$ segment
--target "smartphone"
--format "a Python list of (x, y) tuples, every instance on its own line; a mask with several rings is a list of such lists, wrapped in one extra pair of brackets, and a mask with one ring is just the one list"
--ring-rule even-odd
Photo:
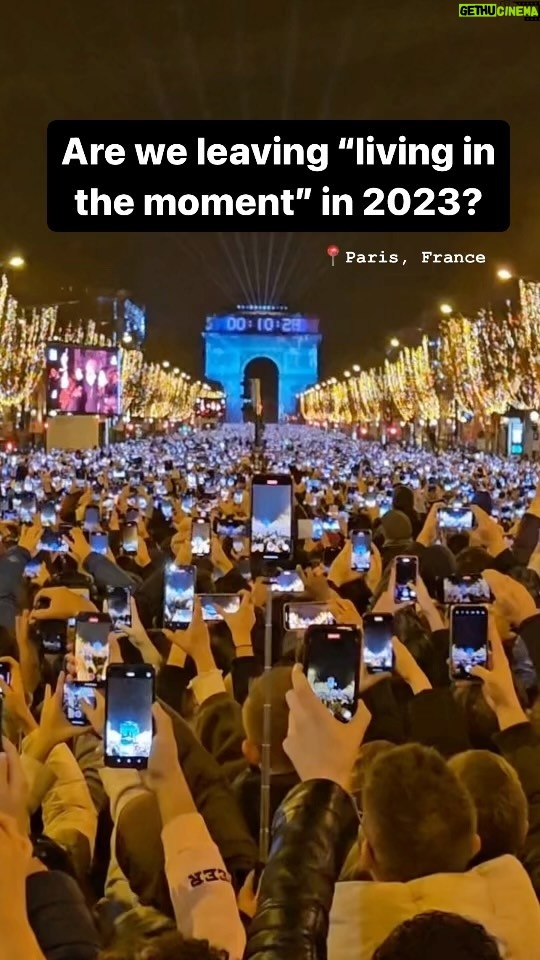
[(313, 539), (313, 520), (308, 518), (299, 518), (297, 521), (297, 527), (298, 539), (302, 540), (306, 540)]
[(11, 673), (10, 669), (9, 664), (5, 663), (0, 663), (0, 678), (9, 686), (11, 683)]
[(86, 683), (74, 682), (64, 684), (63, 699), (63, 711), (68, 721), (75, 726), (86, 726), (88, 722), (84, 713), (80, 705), (80, 700), (84, 700), (88, 702), (91, 707), (95, 708), (97, 703), (95, 686)]
[(271, 588), (272, 592), (283, 593), (304, 593), (305, 589), (304, 584), (299, 574), (296, 570), (284, 570), (279, 572), (271, 582)]
[(308, 681), (315, 694), (334, 716), (342, 722), (349, 722), (356, 712), (358, 702), (361, 648), (359, 629), (353, 626), (316, 626), (308, 627), (304, 639), (304, 671)]
[(388, 673), (392, 672), (394, 660), (392, 641), (394, 626), (394, 619), (393, 614), (378, 614), (373, 613), (364, 615), (363, 622), (364, 633), (363, 640), (363, 663), (368, 674)]
[(89, 543), (92, 551), (102, 555), (106, 555), (109, 548), (108, 536), (105, 532), (90, 532), (89, 539)]
[(445, 604), (480, 604), (491, 603), (494, 599), (488, 584), (481, 574), (458, 577), (460, 576), (455, 576), (443, 579), (442, 584), (442, 596), (441, 601)]
[[(323, 533), (332, 534), (337, 534), (341, 533), (341, 528), (340, 524), (339, 519), (336, 515), (332, 515), (330, 512), (322, 518), (322, 527)], [(331, 511), (333, 507), (329, 507), (329, 511)]]
[(32, 524), (37, 510), (36, 499), (34, 495), (24, 494), (22, 498), (19, 514), (21, 523), (26, 524)]
[(67, 652), (67, 631), (68, 625), (65, 620), (41, 620), (34, 623), (33, 631), (42, 653), (56, 655), (65, 655)]
[(236, 505), (242, 505), (244, 500), (244, 492), (242, 491), (235, 491), (233, 495), (233, 503)]
[(395, 579), (394, 602), (398, 604), (414, 602), (417, 598), (418, 556), (398, 556), (395, 561)]
[(286, 630), (306, 631), (310, 626), (319, 625), (331, 625), (335, 624), (335, 619), (327, 604), (318, 602), (295, 602), (293, 603), (285, 604), (283, 609), (284, 617), (284, 626)]
[(42, 526), (47, 527), (54, 526), (56, 522), (56, 505), (54, 501), (48, 501), (42, 504), (40, 513)]
[(471, 530), (473, 526), (473, 513), (471, 509), (464, 507), (443, 507), (438, 512), (438, 523), (440, 528), (446, 530), (457, 530), (462, 531), (467, 530)]
[(311, 522), (312, 525), (311, 530), (311, 539), (315, 542), (320, 541), (324, 534), (323, 519), (320, 517), (315, 517)]
[(138, 526), (136, 522), (131, 521), (125, 523), (122, 527), (122, 549), (127, 554), (136, 554), (138, 550)]
[(50, 527), (46, 527), (42, 532), (39, 549), (46, 552), (63, 553), (67, 553), (69, 550), (69, 546), (59, 531), (55, 531)]
[(123, 664), (113, 664), (108, 667), (106, 678), (106, 716), (104, 738), (104, 765), (110, 767), (146, 769), (152, 742), (152, 706), (154, 699), (155, 676), (154, 669), (148, 664), (127, 665)]
[(99, 507), (92, 505), (86, 507), (84, 514), (83, 527), (84, 531), (95, 531), (99, 526), (100, 518)]
[(357, 572), (365, 572), (369, 571), (371, 564), (371, 550), (372, 536), (371, 531), (352, 531), (350, 537), (352, 546), (351, 569)]
[(192, 521), (192, 534), (191, 543), (193, 556), (200, 557), (209, 555), (211, 547), (211, 537), (210, 522), (197, 518)]
[(112, 628), (111, 617), (105, 613), (80, 613), (76, 619), (75, 626), (75, 656), (77, 673), (76, 680), (83, 683), (102, 683), (105, 679), (109, 655), (108, 637)]
[(107, 587), (107, 595), (104, 601), (104, 612), (108, 613), (114, 629), (117, 630), (123, 627), (132, 627), (131, 604), (131, 593), (128, 587)]
[(41, 565), (41, 561), (35, 558), (33, 558), (26, 563), (24, 570), (24, 576), (29, 579), (34, 579), (38, 576), (40, 569)]
[(455, 681), (460, 680), (475, 681), (475, 677), (471, 676), (471, 669), (476, 666), (487, 667), (489, 650), (488, 639), (488, 609), (483, 605), (477, 604), (453, 605), (450, 611), (450, 678)]
[(192, 622), (193, 604), (197, 571), (195, 566), (177, 566), (174, 562), (167, 565), (164, 572), (164, 588), (163, 627), (171, 629), (185, 629)]
[(238, 594), (201, 594), (199, 597), (202, 609), (203, 619), (208, 622), (218, 622), (224, 620), (217, 608), (218, 606), (228, 613), (233, 613), (239, 610), (242, 597)]
[(267, 475), (253, 476), (251, 499), (251, 554), (268, 559), (288, 559), (292, 556), (293, 544), (292, 526), (293, 522), (292, 493), (292, 479), (290, 475)]

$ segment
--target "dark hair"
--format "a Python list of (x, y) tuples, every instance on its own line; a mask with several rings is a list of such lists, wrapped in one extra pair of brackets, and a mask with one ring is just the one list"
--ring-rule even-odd
[(372, 960), (418, 960), (425, 957), (437, 957), (437, 960), (502, 960), (497, 942), (485, 929), (481, 924), (473, 922), (455, 914), (434, 911), (421, 914), (399, 925), (378, 948), (373, 955)]
[(483, 573), (484, 570), (492, 566), (492, 560), (489, 554), (483, 547), (475, 546), (469, 546), (463, 550), (456, 556), (456, 562), (457, 574), (460, 576), (465, 576)]
[(472, 797), (478, 816), (478, 834), (481, 840), (481, 849), (476, 861), (484, 862), (504, 855), (521, 856), (528, 830), (528, 808), (527, 799), (516, 771), (504, 758), (486, 750), (469, 750), (450, 758), (449, 765)]
[(98, 960), (228, 960), (228, 954), (210, 946), (208, 941), (185, 939), (179, 932), (171, 931), (152, 938), (134, 939), (130, 936), (125, 940), (119, 941), (117, 946), (106, 950), (99, 954)]
[(417, 744), (406, 744), (379, 755), (368, 769), (362, 795), (364, 816), (363, 831), (373, 854), (378, 880), (403, 882), (440, 873), (463, 872), (475, 853), (476, 813), (471, 797), (437, 751)]
[(453, 555), (456, 557), (468, 548), (470, 539), (468, 533), (462, 532), (457, 532), (448, 536), (446, 540), (446, 545)]

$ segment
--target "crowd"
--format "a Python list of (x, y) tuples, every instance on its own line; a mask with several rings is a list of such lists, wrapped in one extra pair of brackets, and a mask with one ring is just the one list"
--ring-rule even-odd
[[(359, 442), (337, 434), (293, 426), (268, 429), (259, 471), (292, 476), (295, 538), (289, 577), (250, 565), (251, 478), (256, 466), (248, 427), (188, 433), (174, 438), (134, 441), (104, 450), (3, 455), (0, 464), (0, 671), (2, 738), (0, 773), (0, 960), (350, 960), (535, 960), (540, 957), (540, 599), (540, 482), (535, 463), (461, 451), (439, 453)], [(336, 624), (362, 629), (370, 614), (392, 615), (392, 668), (375, 674), (361, 665), (350, 722), (336, 720), (304, 672), (304, 631), (285, 629), (284, 607), (293, 600), (325, 604)], [(113, 766), (104, 749), (111, 718), (104, 677), (124, 664), (134, 676), (154, 677), (152, 741), (147, 763)], [(460, 682), (451, 681), (451, 604), (442, 602), (441, 581), (480, 576), (488, 589), (489, 658)], [(165, 571), (196, 566), (196, 585), (185, 630), (163, 625)], [(84, 648), (92, 681), (74, 706), (79, 665), (74, 637), (78, 620), (107, 624), (108, 635)], [(396, 603), (396, 557), (416, 557), (415, 600)], [(370, 538), (368, 570), (354, 570), (352, 541), (359, 530)], [(194, 555), (193, 520), (208, 522), (209, 554)], [(212, 594), (241, 596), (206, 620)], [(138, 739), (137, 723), (122, 723), (119, 738), (129, 745)], [(129, 591), (128, 611), (120, 611), (122, 589)], [(268, 855), (264, 840), (268, 813), (271, 825)]]

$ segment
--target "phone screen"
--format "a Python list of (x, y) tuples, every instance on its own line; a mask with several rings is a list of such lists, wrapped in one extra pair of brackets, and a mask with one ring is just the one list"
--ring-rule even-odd
[(322, 627), (317, 626), (309, 629), (305, 639), (305, 649), (304, 670), (308, 681), (316, 695), (335, 717), (342, 722), (349, 722), (357, 710), (361, 643), (357, 629), (349, 626)]
[(191, 543), (193, 556), (209, 556), (211, 547), (210, 536), (210, 523), (203, 520), (194, 520), (192, 524), (192, 538)]
[[(9, 664), (5, 663), (0, 663), (0, 678), (9, 686), (11, 682), (11, 673), (10, 669)], [(0, 699), (2, 695), (0, 692)]]
[(314, 541), (318, 541), (322, 539), (324, 533), (323, 524), (323, 519), (320, 517), (316, 517), (310, 522), (312, 523), (311, 534), (311, 538)]
[(127, 522), (122, 529), (122, 546), (125, 553), (136, 554), (138, 549), (138, 530), (136, 522)]
[(450, 644), (451, 677), (455, 680), (473, 680), (471, 673), (472, 668), (478, 666), (486, 667), (488, 662), (488, 611), (484, 606), (462, 605), (451, 607)]
[(95, 708), (97, 704), (95, 687), (88, 684), (76, 682), (65, 683), (63, 695), (63, 709), (66, 717), (70, 723), (76, 726), (85, 726), (88, 722), (84, 713), (80, 705), (80, 700), (84, 700), (88, 702), (91, 707)]
[(391, 672), (393, 667), (393, 649), (392, 645), (393, 627), (393, 614), (369, 614), (364, 617), (363, 624), (364, 628), (363, 649), (363, 657), (365, 668), (369, 674), (373, 674)]
[(322, 529), (323, 533), (332, 534), (337, 534), (341, 533), (341, 529), (339, 519), (337, 516), (332, 516), (330, 514), (322, 518)]
[(56, 506), (53, 501), (49, 501), (42, 504), (41, 511), (41, 519), (42, 525), (47, 527), (52, 526), (56, 523)]
[(444, 507), (439, 510), (438, 515), (438, 521), (440, 528), (448, 530), (468, 530), (472, 529), (473, 523), (473, 514), (472, 510), (464, 507), (456, 507), (452, 508)]
[(335, 619), (327, 604), (314, 602), (299, 602), (284, 605), (284, 625), (286, 630), (291, 630), (302, 631), (311, 626), (318, 625), (331, 625), (335, 624)]
[(480, 575), (469, 575), (469, 576), (445, 578), (443, 582), (443, 602), (446, 604), (476, 604), (491, 603), (493, 599), (490, 588), (486, 580)]
[(365, 572), (369, 571), (371, 563), (371, 544), (372, 536), (370, 531), (356, 531), (351, 533), (352, 554), (351, 569), (357, 572)]
[(291, 478), (287, 476), (257, 476), (253, 478), (252, 497), (251, 553), (270, 559), (290, 556), (292, 552), (292, 489)]
[(89, 543), (92, 551), (102, 555), (106, 555), (109, 548), (108, 537), (106, 533), (98, 532), (90, 532)]
[(70, 548), (59, 531), (56, 531), (49, 527), (43, 529), (39, 546), (39, 549), (46, 552), (63, 553), (67, 553)]
[(111, 629), (111, 622), (109, 618), (95, 614), (89, 614), (82, 618), (77, 618), (75, 626), (75, 654), (77, 674), (77, 681), (85, 683), (103, 682), (105, 678), (109, 654), (108, 637)]
[(67, 623), (63, 620), (44, 620), (42, 621), (37, 621), (34, 628), (37, 639), (44, 654), (65, 654), (67, 651)]
[(296, 570), (284, 570), (279, 572), (271, 584), (271, 588), (273, 592), (284, 593), (303, 593), (305, 589), (302, 579)]
[(85, 510), (83, 528), (87, 531), (95, 530), (99, 525), (99, 508), (95, 506), (87, 506)]
[(119, 629), (123, 627), (131, 627), (132, 623), (131, 608), (131, 595), (129, 589), (124, 587), (114, 588), (110, 586), (107, 590), (107, 596), (104, 603), (104, 609), (109, 615), (115, 629)]
[(25, 524), (30, 524), (33, 522), (36, 511), (36, 500), (34, 495), (23, 494), (19, 513), (21, 522)]
[(154, 696), (154, 670), (147, 665), (134, 666), (116, 665), (108, 671), (106, 689), (106, 717), (104, 747), (105, 766), (121, 767), (146, 768), (152, 742), (152, 707)]
[(199, 595), (204, 620), (210, 622), (218, 622), (223, 619), (217, 608), (218, 606), (227, 613), (235, 613), (239, 609), (241, 602), (241, 596), (237, 594), (210, 594), (206, 595)]
[(24, 576), (30, 579), (34, 579), (38, 576), (41, 566), (41, 562), (34, 558), (27, 562), (24, 569)]
[(192, 566), (177, 566), (174, 562), (165, 567), (164, 604), (163, 622), (165, 627), (173, 628), (185, 628), (190, 624), (192, 619), (196, 574), (196, 568)]
[(395, 562), (395, 582), (394, 601), (399, 604), (415, 601), (417, 597), (416, 589), (418, 570), (418, 558), (415, 556), (398, 556)]

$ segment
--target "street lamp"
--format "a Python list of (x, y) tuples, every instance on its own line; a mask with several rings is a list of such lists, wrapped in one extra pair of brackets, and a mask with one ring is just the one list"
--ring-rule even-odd
[(507, 281), (513, 279), (513, 273), (506, 268), (502, 268), (497, 271), (497, 278), (503, 281)]
[(360, 367), (358, 364), (354, 364), (352, 368), (354, 370), (352, 371), (356, 373), (360, 372)]
[(170, 362), (167, 360), (166, 360), (162, 362), (162, 365), (164, 369), (168, 369), (170, 366)]
[(349, 378), (351, 377), (351, 373), (349, 370), (345, 370), (344, 373), (344, 377), (348, 379)]
[(441, 314), (445, 315), (449, 315), (453, 313), (453, 309), (451, 305), (447, 303), (442, 303), (439, 308)]
[(392, 337), (390, 341), (390, 346), (392, 349), (396, 349), (400, 346), (400, 342), (398, 338), (396, 337)]
[(7, 267), (15, 269), (19, 269), (25, 266), (25, 261), (23, 257), (19, 255), (14, 255), (8, 259), (0, 262), (0, 267)]

